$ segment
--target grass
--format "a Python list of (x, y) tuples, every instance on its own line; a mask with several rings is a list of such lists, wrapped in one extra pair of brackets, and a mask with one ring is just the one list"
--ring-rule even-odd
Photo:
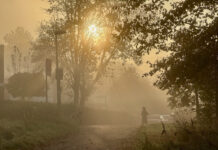
[(143, 127), (139, 128), (137, 132), (136, 132), (134, 136), (132, 136), (133, 138), (132, 142), (134, 146), (131, 150), (161, 150), (163, 149), (162, 144), (165, 141), (166, 135), (172, 133), (174, 129), (172, 124), (165, 124), (166, 133), (167, 134), (162, 134), (163, 129), (162, 124), (158, 123), (154, 124), (149, 124)]
[(131, 135), (131, 136), (126, 143), (130, 143), (122, 150), (178, 150), (217, 150), (218, 148), (218, 134), (217, 125), (207, 124), (201, 124), (197, 123), (193, 124), (192, 122), (188, 123), (189, 122), (177, 123), (179, 122), (172, 124), (165, 124), (166, 128), (166, 134), (162, 135), (162, 129), (163, 129), (161, 124), (151, 124), (141, 128), (134, 134), (136, 135)]
[(72, 132), (76, 131), (78, 125), (76, 120), (71, 117), (75, 114), (75, 109), (70, 105), (64, 105), (60, 108), (53, 104), (47, 104), (31, 102), (20, 102), (6, 101), (0, 103), (0, 150), (28, 150), (37, 146), (41, 146), (57, 138), (63, 137)]

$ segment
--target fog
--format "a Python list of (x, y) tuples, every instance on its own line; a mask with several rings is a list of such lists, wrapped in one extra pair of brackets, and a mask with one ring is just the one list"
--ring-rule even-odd
[(32, 33), (35, 38), (37, 31), (41, 21), (45, 20), (49, 17), (48, 16), (45, 12), (45, 8), (46, 9), (48, 5), (47, 5), (46, 1), (42, 0), (0, 0), (0, 44), (1, 42), (2, 44), (4, 35), (8, 33), (12, 30), (19, 26), (23, 27), (27, 30)]
[(182, 149), (191, 150), (195, 149), (208, 150), (218, 150), (218, 145), (218, 85), (218, 55), (217, 51), (218, 33), (218, 0), (128, 0), (124, 1), (110, 0), (0, 0), (0, 150), (41, 150), (104, 150), (159, 150)]
[[(172, 110), (168, 106), (167, 100), (167, 96), (165, 92), (160, 90), (153, 86), (153, 78), (146, 78), (141, 76), (145, 73), (145, 70), (149, 70), (149, 68), (144, 70), (140, 68), (142, 66), (136, 66), (133, 62), (129, 61), (124, 66), (121, 62), (113, 66), (113, 73), (107, 72), (108, 75), (102, 79), (96, 87), (95, 91), (89, 99), (87, 106), (91, 108), (100, 109), (114, 112), (112, 111), (123, 113), (126, 117), (121, 118), (118, 114), (113, 116), (115, 120), (120, 119), (125, 122), (129, 121), (129, 123), (140, 124), (142, 107), (146, 107), (147, 111), (148, 111), (149, 115), (158, 115), (171, 114)], [(145, 68), (149, 66), (144, 65)], [(123, 119), (126, 118), (127, 120)]]
[[(117, 62), (112, 68), (114, 69), (113, 76), (108, 77), (104, 77), (97, 86), (96, 91), (92, 94), (87, 103), (87, 106), (97, 108), (126, 112), (135, 116), (140, 115), (141, 108), (144, 106), (147, 108), (150, 114), (166, 114), (170, 113), (170, 109), (167, 106), (167, 97), (165, 92), (159, 90), (153, 86), (154, 77), (141, 78), (144, 73), (149, 71), (149, 66), (145, 62), (148, 60), (153, 62), (162, 57), (166, 54), (156, 55), (155, 56), (155, 52), (150, 54), (143, 57), (144, 63), (139, 66), (135, 65), (133, 61), (129, 60), (123, 68), (123, 62)], [(37, 0), (0, 0), (0, 42), (3, 43), (3, 38), (6, 33), (9, 33), (17, 27), (20, 26), (31, 33), (33, 37), (37, 37), (37, 30), (41, 22), (42, 22), (48, 18), (47, 14), (44, 12), (47, 7), (47, 3), (45, 1)], [(51, 101), (55, 102), (55, 89), (51, 87), (49, 94)], [(133, 70), (133, 74), (130, 73), (129, 79), (124, 76), (128, 70)], [(10, 53), (8, 50), (6, 60), (10, 59)], [(51, 86), (55, 86), (54, 82)], [(110, 71), (107, 73), (110, 74)]]

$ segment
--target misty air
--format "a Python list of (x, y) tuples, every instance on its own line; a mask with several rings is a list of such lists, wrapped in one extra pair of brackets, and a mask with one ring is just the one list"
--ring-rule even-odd
[(218, 150), (218, 0), (0, 0), (0, 150)]

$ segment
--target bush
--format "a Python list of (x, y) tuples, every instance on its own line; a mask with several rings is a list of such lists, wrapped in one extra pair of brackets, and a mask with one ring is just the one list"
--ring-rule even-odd
[(10, 94), (12, 94), (12, 96), (16, 98), (16, 97), (20, 97), (23, 99), (27, 97), (29, 98), (35, 96), (39, 96), (37, 97), (43, 96), (45, 95), (44, 80), (43, 75), (40, 73), (18, 73), (16, 74), (15, 74), (8, 79), (7, 89)]

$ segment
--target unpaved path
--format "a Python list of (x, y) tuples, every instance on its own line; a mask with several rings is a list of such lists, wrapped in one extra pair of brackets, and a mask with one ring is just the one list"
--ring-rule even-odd
[(121, 150), (123, 146), (126, 137), (127, 137), (136, 130), (136, 127), (130, 126), (116, 126), (100, 125), (96, 125), (94, 126), (87, 126), (81, 127), (78, 135), (71, 135), (67, 137), (53, 143), (45, 147), (38, 149), (41, 150)]

